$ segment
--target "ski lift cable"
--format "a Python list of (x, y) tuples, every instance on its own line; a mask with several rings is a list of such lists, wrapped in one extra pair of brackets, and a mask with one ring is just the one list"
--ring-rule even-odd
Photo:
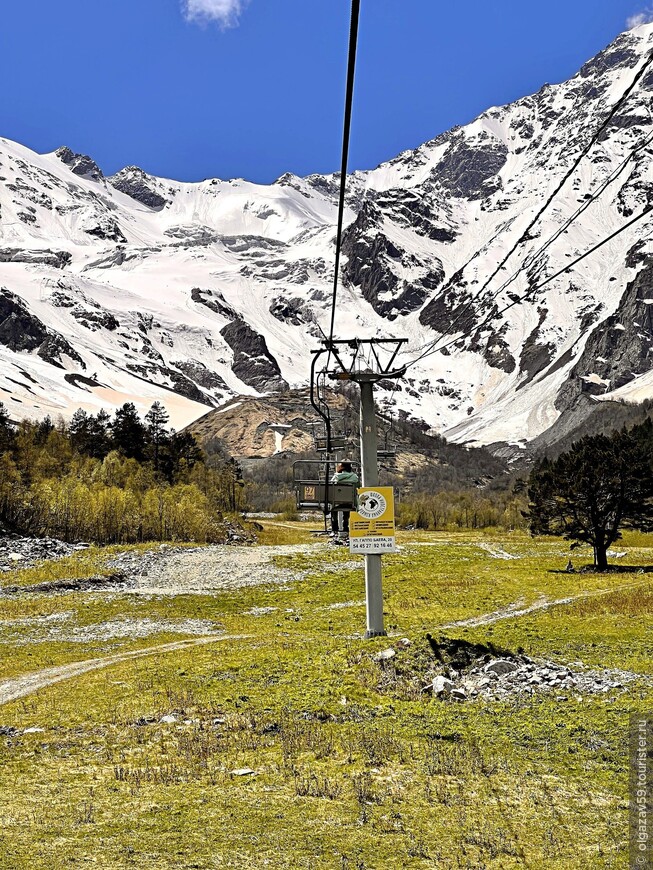
[[(531, 288), (521, 296), (516, 298), (506, 305), (495, 314), (490, 315), (474, 326), (474, 330), (481, 328), (491, 322), (491, 320), (500, 315), (515, 305), (519, 304), (538, 292), (545, 286), (571, 269), (580, 262), (623, 232), (648, 215), (653, 211), (653, 204), (646, 206), (643, 212), (636, 216), (600, 241), (587, 251), (536, 286)], [(418, 357), (406, 364), (406, 368), (413, 366), (422, 359), (446, 348), (470, 335), (472, 330), (468, 330), (460, 335), (453, 336), (449, 341), (440, 347), (433, 347)]]
[(600, 185), (554, 232), (537, 250), (528, 254), (514, 272), (498, 289), (493, 295), (494, 299), (518, 278), (522, 272), (532, 266), (539, 272), (547, 265), (543, 261), (537, 262), (542, 255), (561, 235), (565, 233), (578, 217), (603, 194), (608, 187), (620, 176), (637, 153), (649, 145), (653, 140), (653, 131), (646, 138), (636, 146)]
[[(538, 249), (528, 254), (510, 277), (506, 279), (500, 287), (486, 298), (486, 302), (496, 300), (505, 289), (517, 279), (522, 272), (532, 267), (531, 280), (537, 281), (546, 265), (544, 260), (537, 261), (546, 251), (561, 235), (565, 233), (578, 217), (603, 194), (608, 187), (620, 176), (637, 153), (647, 147), (653, 140), (653, 131), (647, 137), (634, 148), (602, 183), (593, 194), (579, 206), (573, 214), (568, 217)], [(440, 337), (427, 345), (425, 355), (429, 355), (432, 347), (446, 336), (459, 317), (456, 317), (447, 330), (440, 333)], [(471, 301), (478, 301), (479, 292)], [(527, 293), (522, 299), (527, 298)], [(424, 358), (420, 354), (419, 359)]]
[[(604, 180), (595, 191), (584, 200), (574, 213), (568, 217), (538, 249), (528, 254), (512, 275), (508, 278), (504, 282), (491, 297), (495, 299), (526, 269), (532, 266), (536, 269), (533, 278), (537, 278), (537, 273), (542, 271), (546, 264), (542, 261), (538, 263), (538, 259), (561, 235), (565, 233), (578, 217), (603, 194), (608, 187), (624, 172), (628, 165), (635, 156), (653, 142), (653, 131), (630, 151), (622, 161)], [(651, 112), (649, 107), (649, 117), (651, 120)]]
[(353, 98), (359, 22), (360, 12), (360, 0), (352, 0), (346, 92), (343, 133), (342, 157), (340, 177), (340, 186), (338, 210), (338, 220), (336, 238), (335, 267), (329, 335), (330, 343), (334, 336), (337, 295), (344, 217), (348, 162)]
[[(622, 94), (575, 160), (570, 168), (537, 212), (519, 238), (484, 282), (481, 287), (458, 312), (446, 330), (437, 338), (429, 343), (420, 355), (407, 365), (413, 364), (431, 353), (431, 349), (447, 335), (455, 325), (486, 290), (493, 279), (505, 265), (508, 260), (527, 239), (530, 232), (542, 215), (558, 195), (565, 184), (592, 148), (598, 141), (615, 115), (625, 103), (645, 73), (653, 62), (653, 49), (647, 57), (630, 84)], [(494, 298), (515, 278), (511, 278), (494, 294), (488, 298)], [(587, 201), (587, 205), (592, 204), (593, 198)], [(601, 188), (596, 194), (597, 197), (602, 192)]]

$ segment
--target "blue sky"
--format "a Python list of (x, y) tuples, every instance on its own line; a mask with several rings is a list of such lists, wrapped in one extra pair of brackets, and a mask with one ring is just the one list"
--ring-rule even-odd
[[(155, 174), (182, 180), (241, 177), (266, 184), (287, 170), (301, 175), (339, 169), (350, 0), (110, 0), (4, 0), (0, 14), (0, 74), (3, 85), (0, 134), (44, 153), (63, 144), (94, 157), (107, 174), (134, 163)], [(640, 21), (653, 19), (653, 6), (639, 0), (548, 0), (547, 4), (515, 0), (362, 0), (361, 22), (350, 168), (369, 168), (474, 117), (489, 106), (503, 104), (539, 89), (543, 83), (565, 80), (639, 16)]]

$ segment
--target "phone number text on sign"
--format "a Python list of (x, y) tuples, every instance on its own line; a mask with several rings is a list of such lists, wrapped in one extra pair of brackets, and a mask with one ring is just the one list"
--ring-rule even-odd
[(376, 554), (397, 552), (396, 545), (394, 537), (371, 537), (350, 538), (350, 553)]

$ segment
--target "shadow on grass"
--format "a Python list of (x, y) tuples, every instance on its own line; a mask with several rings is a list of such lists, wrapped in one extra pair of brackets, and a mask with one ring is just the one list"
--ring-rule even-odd
[(653, 565), (640, 566), (638, 565), (609, 565), (607, 569), (601, 570), (597, 569), (594, 565), (588, 564), (578, 568), (564, 569), (548, 569), (548, 573), (561, 574), (622, 574), (635, 573), (640, 574), (653, 572)]

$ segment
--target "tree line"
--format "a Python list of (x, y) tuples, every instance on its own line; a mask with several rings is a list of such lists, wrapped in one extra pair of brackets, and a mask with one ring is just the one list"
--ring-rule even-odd
[(142, 421), (133, 403), (126, 403), (111, 416), (103, 410), (94, 415), (78, 409), (68, 424), (61, 420), (56, 426), (48, 417), (38, 422), (26, 420), (13, 425), (4, 405), (0, 402), (0, 524), (26, 534), (57, 537), (69, 541), (90, 540), (100, 543), (126, 543), (153, 540), (218, 541), (224, 539), (223, 515), (244, 508), (245, 495), (237, 463), (215, 456), (210, 464), (193, 435), (187, 432), (178, 433), (168, 427), (168, 414), (159, 402), (154, 403)]

